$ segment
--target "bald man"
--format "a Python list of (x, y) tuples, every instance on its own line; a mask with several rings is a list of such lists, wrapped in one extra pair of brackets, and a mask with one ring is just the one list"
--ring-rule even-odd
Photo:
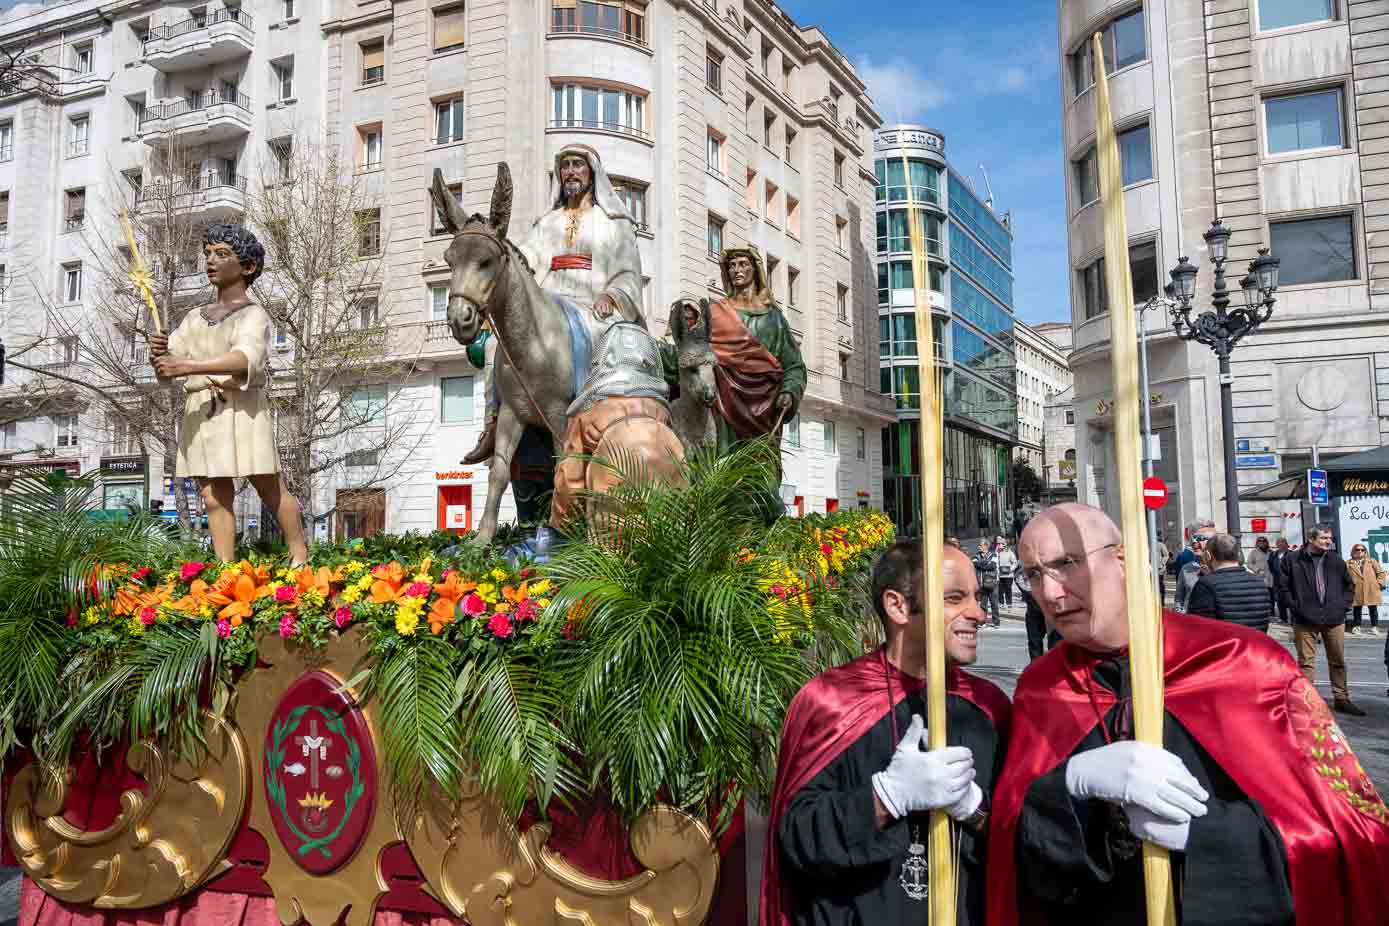
[(985, 620), (973, 564), (960, 549), (946, 547), (942, 580), (934, 592), (943, 596), (946, 628), (948, 747), (934, 751), (926, 748), (924, 687), (926, 679), (924, 599), (921, 540), (898, 540), (879, 557), (872, 576), (873, 599), (887, 640), (883, 648), (817, 676), (797, 694), (786, 715), (765, 851), (760, 926), (824, 926), (855, 923), (889, 926), (924, 923), (928, 912), (924, 846), (929, 811), (943, 808), (959, 825), (958, 924), (978, 926), (984, 922), (984, 841), (988, 806), (1006, 742), (1009, 707), (1006, 695), (993, 684), (959, 669), (975, 661), (978, 625)]
[(1105, 514), (1087, 506), (1072, 504), (1051, 508), (1027, 525), (1020, 544), (1021, 569), (1045, 615), (1064, 641), (1024, 671), (1015, 693), (1014, 734), (997, 792), (990, 842), (990, 926), (1018, 924), (1137, 926), (1146, 922), (1140, 838), (1170, 849), (1182, 926), (1373, 926), (1389, 922), (1383, 878), (1389, 871), (1389, 814), (1321, 699), (1283, 647), (1258, 631), (1172, 612), (1163, 616), (1165, 711), (1162, 747), (1133, 742), (1124, 551), (1119, 530)]

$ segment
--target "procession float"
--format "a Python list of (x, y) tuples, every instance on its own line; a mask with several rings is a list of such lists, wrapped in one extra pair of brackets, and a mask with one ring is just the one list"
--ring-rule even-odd
[[(305, 560), (243, 549), (228, 560), (149, 519), (93, 520), (90, 483), (19, 473), (7, 484), (0, 533), (0, 734), (6, 862), (23, 868), (22, 924), (311, 924), (683, 924), (748, 922), (743, 807), (770, 788), (784, 708), (817, 671), (864, 651), (865, 580), (875, 554), (893, 539), (886, 516), (866, 510), (789, 519), (779, 498), (779, 428), (797, 410), (806, 371), (753, 248), (733, 248), (722, 257), (726, 299), (672, 305), (669, 342), (651, 336), (632, 289), (633, 234), (594, 151), (576, 147), (556, 157), (554, 207), (517, 243), (508, 237), (512, 181), (502, 164), (488, 217), (465, 215), (436, 175), (432, 195), (452, 235), (449, 328), (463, 345), (490, 331), (496, 343), (488, 431), (469, 459), (490, 462), (487, 509), (475, 535), (378, 535), (346, 545), (315, 544)], [(513, 458), (539, 434), (557, 461), (549, 522), (564, 540), (544, 550), (498, 528), (497, 511)]]

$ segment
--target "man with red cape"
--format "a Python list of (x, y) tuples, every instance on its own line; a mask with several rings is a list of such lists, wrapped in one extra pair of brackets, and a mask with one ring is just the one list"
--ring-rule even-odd
[(984, 923), (983, 843), (990, 791), (1002, 762), (1009, 712), (1007, 696), (991, 683), (958, 669), (975, 661), (978, 623), (984, 622), (973, 565), (961, 551), (947, 547), (942, 579), (930, 592), (944, 596), (946, 626), (948, 747), (928, 752), (925, 743), (925, 622), (921, 540), (900, 540), (882, 554), (873, 571), (872, 595), (885, 632), (885, 647), (815, 677), (791, 701), (784, 728), (765, 851), (760, 916), (762, 926), (804, 926), (853, 923), (884, 925), (925, 923), (929, 890), (924, 849), (929, 810), (943, 809), (955, 819), (960, 836), (959, 910), (961, 926)]
[(1119, 530), (1102, 511), (1071, 503), (1049, 509), (1026, 526), (1019, 548), (1023, 578), (1064, 642), (1025, 669), (1014, 695), (1014, 734), (996, 794), (989, 845), (989, 926), (1020, 924), (1138, 926), (1146, 922), (1140, 838), (1170, 849), (1180, 926), (1382, 926), (1388, 922), (1389, 814), (1325, 704), (1284, 648), (1261, 632), (1170, 611), (1163, 616), (1164, 747), (1133, 742), (1124, 554)]

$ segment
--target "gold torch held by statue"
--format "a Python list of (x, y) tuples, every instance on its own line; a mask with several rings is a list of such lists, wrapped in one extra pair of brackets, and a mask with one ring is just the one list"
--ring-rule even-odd
[[(1112, 116), (1105, 68), (1097, 66), (1095, 87), (1098, 163), (1105, 238), (1106, 283), (1111, 327), (1110, 337), (1114, 394), (1114, 426), (1124, 551), (1126, 595), (1128, 603), (1135, 739), (1161, 747), (1164, 710), (1161, 615), (1153, 578), (1148, 574), (1149, 548), (1142, 494), (1139, 443), (1140, 396), (1136, 316), (1129, 263), (1121, 165)], [(1148, 926), (1175, 926), (1174, 896), (1168, 851), (1146, 841), (1142, 848)], [(1105, 61), (1099, 33), (1092, 37), (1094, 61)]]
[(154, 297), (151, 277), (140, 253), (128, 212), (123, 208), (120, 213), (120, 218), (131, 260), (131, 266), (127, 277), (137, 289), (150, 312), (155, 334), (163, 334), (163, 326), (160, 314)]

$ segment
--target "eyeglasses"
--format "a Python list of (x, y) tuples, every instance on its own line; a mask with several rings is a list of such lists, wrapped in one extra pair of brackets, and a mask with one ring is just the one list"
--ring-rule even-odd
[(1193, 545), (1207, 542), (1211, 539), (1211, 535), (1193, 535), (1192, 542)]
[(1068, 554), (1056, 560), (1024, 569), (1021, 574), (1030, 589), (1039, 583), (1044, 575), (1048, 576), (1063, 584), (1078, 575), (1090, 557), (1099, 552), (1117, 548), (1119, 543), (1111, 543), (1079, 554)]

